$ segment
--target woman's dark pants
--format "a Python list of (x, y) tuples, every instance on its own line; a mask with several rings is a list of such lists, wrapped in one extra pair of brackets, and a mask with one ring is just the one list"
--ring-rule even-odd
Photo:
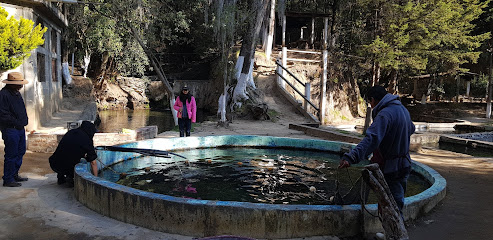
[(186, 133), (187, 138), (189, 135), (190, 137), (191, 125), (191, 119), (187, 118), (178, 118), (179, 132), (180, 130), (180, 137), (184, 137)]

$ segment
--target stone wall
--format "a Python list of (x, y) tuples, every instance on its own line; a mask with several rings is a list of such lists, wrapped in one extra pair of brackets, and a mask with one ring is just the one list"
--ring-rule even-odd
[[(115, 145), (125, 143), (141, 140), (155, 138), (157, 135), (157, 126), (147, 126), (133, 131), (122, 133), (96, 133), (93, 138), (95, 146)], [(49, 153), (54, 152), (64, 134), (52, 134), (30, 133), (27, 138), (27, 150), (35, 152), (42, 152)]]
[(462, 145), (469, 146), (473, 148), (493, 149), (493, 132), (485, 132), (481, 133), (475, 133), (448, 135), (442, 135), (440, 138), (440, 142), (444, 142)]

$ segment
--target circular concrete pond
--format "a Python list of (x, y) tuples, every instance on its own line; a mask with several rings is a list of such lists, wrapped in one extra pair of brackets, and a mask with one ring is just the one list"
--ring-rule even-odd
[[(258, 238), (297, 238), (315, 236), (336, 236), (343, 237), (356, 236), (381, 231), (380, 221), (366, 213), (362, 213), (360, 205), (290, 205), (190, 199), (147, 192), (120, 185), (92, 175), (87, 164), (78, 164), (76, 168), (75, 195), (78, 200), (89, 208), (104, 215), (121, 221), (164, 232), (199, 237), (230, 235)], [(339, 153), (354, 146), (346, 143), (318, 140), (285, 138), (262, 136), (231, 136), (192, 137), (186, 138), (161, 138), (136, 142), (123, 145), (120, 147), (141, 148), (149, 148), (170, 151), (203, 148), (228, 147), (251, 147), (301, 149)], [(404, 219), (415, 219), (420, 214), (430, 211), (445, 195), (446, 181), (434, 170), (420, 163), (413, 162), (413, 171), (419, 174), (430, 183), (431, 187), (416, 195), (405, 198)], [(105, 166), (136, 157), (138, 154), (121, 152), (99, 151), (98, 155)], [(365, 207), (375, 215), (377, 211), (377, 204), (369, 204)]]

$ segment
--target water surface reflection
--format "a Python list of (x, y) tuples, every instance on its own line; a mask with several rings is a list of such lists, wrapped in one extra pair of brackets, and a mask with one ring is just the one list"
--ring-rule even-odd
[(145, 126), (156, 125), (158, 128), (158, 133), (171, 130), (174, 126), (174, 121), (172, 117), (171, 111), (154, 111), (147, 109), (140, 109), (138, 110), (112, 110), (100, 111), (99, 114), (101, 119), (101, 123), (99, 127), (99, 132), (121, 132), (123, 128), (130, 129), (134, 130)]

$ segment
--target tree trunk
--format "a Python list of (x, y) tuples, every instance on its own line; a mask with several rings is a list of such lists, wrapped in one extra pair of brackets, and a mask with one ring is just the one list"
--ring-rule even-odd
[(369, 127), (371, 122), (371, 118), (372, 108), (369, 106), (367, 106), (365, 120), (363, 132), (363, 135), (366, 135), (366, 131)]
[(396, 69), (392, 68), (391, 73), (390, 85), (389, 85), (388, 89), (387, 89), (389, 93), (396, 94), (398, 93), (397, 82), (398, 73)]
[(386, 239), (409, 239), (409, 237), (402, 218), (399, 213), (399, 210), (386, 182), (384, 177), (377, 164), (371, 164), (364, 167), (366, 168), (362, 171), (362, 175), (364, 180), (376, 194), (378, 199), (378, 215), (384, 229)]
[(267, 60), (270, 60), (270, 57), (272, 53), (273, 42), (275, 26), (275, 8), (276, 0), (270, 0), (271, 4), (270, 5), (270, 14), (268, 24), (268, 32), (266, 44), (265, 49), (266, 56)]
[(374, 86), (379, 85), (380, 75), (380, 70), (381, 72), (380, 66), (378, 62), (374, 62), (373, 64), (372, 71), (372, 79), (371, 86)]
[(106, 50), (102, 55), (101, 60), (101, 62), (99, 67), (100, 68), (95, 71), (96, 73), (97, 78), (101, 78), (101, 77), (105, 78), (107, 66), (109, 58), (109, 54)]
[(131, 32), (136, 40), (139, 44), (141, 46), (158, 76), (158, 77), (164, 85), (170, 99), (169, 98), (170, 103), (170, 107), (171, 107), (175, 125), (178, 125), (177, 111), (172, 108), (173, 105), (174, 107), (175, 100), (175, 96), (173, 92), (172, 88), (167, 79), (161, 66), (158, 61), (146, 46), (142, 40), (141, 40), (139, 35), (135, 28), (133, 27), (132, 23), (127, 20), (125, 20), (125, 22), (131, 31)]
[(91, 54), (87, 49), (85, 52), (84, 60), (84, 64), (83, 66), (84, 72), (83, 77), (86, 78), (87, 76), (87, 74), (90, 62)]
[(492, 112), (492, 106), (493, 88), (492, 71), (493, 63), (492, 65), (493, 57), (493, 48), (492, 48), (488, 51), (490, 51), (489, 58), (489, 78), (487, 90), (487, 97), (486, 101), (487, 105), (486, 112), (486, 118), (491, 118)]
[(260, 31), (262, 21), (268, 4), (268, 0), (254, 0), (252, 3), (251, 9), (255, 11), (255, 17), (249, 22), (249, 26), (248, 30), (243, 38), (243, 43), (240, 51), (240, 55), (239, 59), (243, 57), (243, 64), (237, 64), (236, 72), (241, 69), (239, 78), (237, 80), (237, 84), (234, 90), (233, 97), (234, 104), (238, 104), (241, 100), (245, 100), (249, 98), (247, 94), (246, 90), (248, 86), (255, 88), (253, 80), (253, 66), (256, 42)]

